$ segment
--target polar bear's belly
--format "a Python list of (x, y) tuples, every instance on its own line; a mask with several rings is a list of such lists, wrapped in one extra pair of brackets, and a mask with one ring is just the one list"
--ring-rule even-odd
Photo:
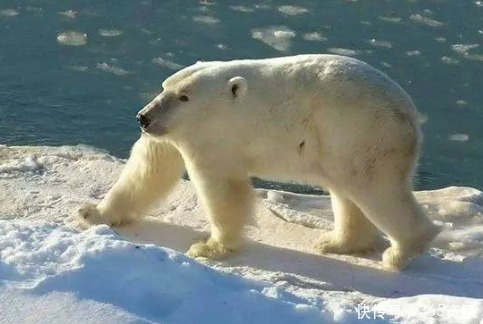
[(324, 182), (322, 165), (323, 159), (318, 145), (318, 141), (308, 137), (302, 138), (288, 136), (275, 139), (259, 139), (258, 142), (251, 146), (248, 152), (246, 160), (249, 173), (253, 176), (268, 180), (281, 181), (292, 181), (320, 185)]

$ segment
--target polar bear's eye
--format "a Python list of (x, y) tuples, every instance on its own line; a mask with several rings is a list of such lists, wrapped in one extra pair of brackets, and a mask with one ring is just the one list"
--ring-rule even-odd
[(188, 96), (184, 95), (180, 95), (182, 96), (179, 96), (179, 100), (183, 102), (185, 102), (189, 101), (189, 100)]

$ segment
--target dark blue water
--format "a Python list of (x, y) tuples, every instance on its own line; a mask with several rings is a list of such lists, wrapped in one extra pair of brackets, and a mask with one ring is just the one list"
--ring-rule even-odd
[[(162, 80), (179, 68), (201, 60), (226, 60), (238, 58), (260, 58), (305, 53), (341, 53), (355, 56), (386, 72), (409, 92), (426, 121), (424, 125), (425, 143), (417, 187), (426, 189), (452, 185), (465, 185), (483, 188), (483, 173), (481, 169), (483, 154), (483, 4), (479, 1), (454, 0), (422, 1), (343, 1), (339, 0), (297, 1), (296, 8), (283, 1), (118, 1), (0, 0), (0, 144), (15, 145), (73, 145), (81, 143), (103, 148), (118, 156), (126, 157), (130, 147), (140, 133), (133, 115), (159, 91)], [(75, 33), (62, 35), (70, 30)]]

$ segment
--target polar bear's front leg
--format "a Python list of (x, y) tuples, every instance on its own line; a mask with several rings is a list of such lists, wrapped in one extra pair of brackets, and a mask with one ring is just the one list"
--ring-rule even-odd
[(133, 146), (130, 157), (120, 177), (99, 205), (86, 204), (79, 209), (78, 213), (81, 218), (91, 224), (99, 224), (118, 225), (135, 221), (145, 213), (156, 202), (167, 195), (180, 178), (184, 169), (183, 161), (179, 152), (172, 145), (165, 142), (155, 141), (143, 135)]
[(239, 249), (242, 242), (242, 233), (248, 217), (253, 210), (254, 200), (254, 194), (248, 177), (235, 174), (230, 174), (224, 175), (221, 170), (201, 171), (193, 169), (189, 169), (189, 173), (208, 214), (211, 227), (211, 235), (206, 241), (202, 241), (192, 245), (187, 253), (188, 257), (204, 257), (214, 259), (222, 258)]

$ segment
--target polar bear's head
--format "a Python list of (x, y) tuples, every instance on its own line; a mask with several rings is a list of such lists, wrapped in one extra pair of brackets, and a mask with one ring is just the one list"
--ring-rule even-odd
[(222, 127), (233, 117), (233, 111), (246, 100), (248, 89), (247, 79), (243, 76), (243, 70), (234, 68), (223, 62), (207, 62), (196, 64), (181, 70), (166, 79), (163, 83), (163, 91), (151, 102), (138, 112), (137, 118), (144, 132), (156, 137), (190, 133), (203, 128), (218, 129), (218, 134), (223, 131)]

